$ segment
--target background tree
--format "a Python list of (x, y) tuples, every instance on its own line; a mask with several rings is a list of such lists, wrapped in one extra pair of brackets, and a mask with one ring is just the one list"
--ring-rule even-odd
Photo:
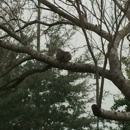
[[(121, 111), (122, 113), (129, 112), (130, 110), (130, 102), (125, 98), (118, 98), (120, 99), (115, 99), (114, 102), (114, 104), (111, 109), (115, 111)], [(117, 122), (116, 120), (115, 124), (117, 124), (117, 130), (125, 130), (130, 128), (130, 122), (128, 121), (119, 121)]]
[[(18, 75), (11, 78), (9, 78), (8, 82), (1, 84), (0, 91), (5, 90), (10, 88), (15, 87), (23, 81), (27, 77), (35, 73), (40, 72), (44, 72), (51, 68), (58, 68), (68, 70), (72, 72), (92, 73), (96, 75), (96, 103), (92, 105), (92, 109), (95, 116), (115, 120), (129, 120), (130, 118), (129, 113), (125, 113), (125, 115), (121, 113), (116, 113), (112, 111), (108, 111), (101, 109), (103, 93), (104, 91), (104, 78), (106, 78), (113, 82), (113, 83), (121, 92), (127, 100), (130, 100), (130, 87), (129, 83), (123, 73), (121, 58), (125, 51), (127, 56), (129, 55), (128, 49), (130, 44), (123, 44), (128, 43), (127, 40), (129, 41), (130, 23), (129, 24), (130, 16), (130, 1), (104, 0), (98, 1), (88, 0), (84, 1), (80, 0), (70, 1), (72, 0), (60, 0), (54, 1), (44, 0), (18, 1), (14, 0), (10, 0), (7, 2), (2, 0), (0, 9), (1, 13), (1, 22), (0, 26), (1, 32), (1, 37), (0, 46), (11, 51), (18, 53), (21, 57), (15, 57), (15, 62), (9, 66), (8, 70), (4, 64), (2, 67), (4, 71), (1, 74), (1, 81), (11, 70), (14, 71), (21, 64), (33, 59), (42, 62), (43, 66), (35, 69), (33, 67), (28, 70), (20, 72)], [(92, 57), (90, 61), (78, 62), (71, 61), (71, 63), (65, 63), (63, 64), (55, 59), (55, 57), (47, 54), (49, 53), (42, 53), (42, 49), (49, 50), (45, 46), (48, 38), (52, 33), (47, 32), (54, 26), (59, 26), (60, 37), (62, 37), (63, 32), (68, 34), (68, 32), (74, 30), (78, 32), (76, 33), (86, 40), (81, 42), (82, 38), (78, 41), (79, 45), (76, 46), (75, 41), (71, 40), (65, 44), (64, 49), (69, 48), (74, 59), (79, 53), (79, 51), (83, 51), (88, 50), (88, 54)], [(41, 42), (40, 47), (40, 51), (37, 51), (37, 46), (36, 39), (36, 35), (35, 35), (37, 31), (36, 26), (39, 23), (41, 26), (40, 30)], [(37, 8), (40, 8), (41, 14), (40, 21), (37, 17)], [(99, 76), (103, 77), (101, 80), (101, 86), (99, 83)], [(38, 6), (38, 2), (40, 2), (40, 7)], [(100, 61), (102, 61), (102, 65), (100, 65)]]
[[(0, 102), (1, 118), (0, 122), (1, 124), (0, 129), (21, 129), (25, 130), (30, 129), (34, 129), (38, 130), (41, 129), (52, 130), (73, 129), (78, 129), (76, 130), (84, 129), (88, 127), (89, 129), (90, 124), (95, 121), (94, 120), (90, 115), (85, 113), (89, 110), (86, 111), (86, 106), (87, 108), (89, 106), (85, 104), (88, 103), (93, 99), (89, 99), (88, 96), (90, 89), (90, 88), (86, 86), (87, 81), (82, 82), (80, 83), (76, 83), (76, 80), (78, 80), (82, 77), (83, 78), (84, 76), (80, 74), (76, 73), (70, 73), (67, 75), (61, 75), (59, 71), (52, 69), (54, 70), (49, 70), (48, 72), (41, 74), (36, 74), (26, 79), (22, 84), (18, 86), (18, 89), (12, 89), (12, 91), (6, 91), (0, 94), (1, 95)], [(35, 63), (28, 62), (24, 68), (26, 68)]]
[[(91, 129), (92, 127), (91, 123), (96, 121), (91, 116), (89, 111), (85, 109), (89, 106), (85, 103), (93, 102), (93, 98), (88, 98), (91, 88), (87, 86), (89, 80), (86, 80), (86, 76), (90, 76), (88, 74), (67, 72), (69, 71), (63, 72), (62, 70), (54, 69), (53, 68), (45, 72), (43, 66), (46, 66), (41, 62), (37, 61), (34, 59), (32, 60), (30, 56), (26, 57), (22, 54), (17, 53), (1, 48), (1, 55), (3, 56), (1, 60), (4, 61), (1, 65), (1, 67), (5, 67), (7, 70), (2, 69), (4, 74), (8, 70), (10, 73), (1, 78), (1, 84), (12, 84), (12, 82), (8, 83), (11, 79), (14, 83), (17, 79), (17, 75), (22, 74), (18, 82), (15, 83), (19, 86), (15, 89), (14, 85), (8, 90), (0, 93), (0, 100), (1, 104), (0, 106), (1, 112), (0, 116), (3, 118), (0, 122), (1, 124), (0, 129), (11, 129), (9, 130), (17, 129), (21, 129), (25, 130), (30, 129), (42, 130), (43, 129), (50, 130), (75, 129), (79, 130), (89, 128), (87, 129)], [(60, 27), (52, 27), (48, 32), (48, 38), (46, 41), (46, 49), (43, 48), (40, 50), (50, 56), (55, 55), (55, 51), (60, 47), (64, 46), (74, 33), (74, 30), (67, 33), (59, 32)], [(23, 63), (25, 64), (17, 63), (16, 60), (24, 58), (26, 62)], [(16, 64), (20, 64), (15, 69), (11, 70), (12, 65)], [(24, 78), (29, 75), (34, 73), (38, 73), (34, 75), (27, 78), (23, 81)], [(84, 58), (76, 58), (77, 61), (83, 62)], [(19, 85), (18, 85), (22, 80), (23, 82)], [(71, 36), (69, 38), (67, 34)], [(33, 47), (32, 45), (28, 47)], [(62, 33), (62, 37), (60, 36)], [(24, 74), (21, 73), (25, 72)], [(88, 112), (88, 114), (85, 113)]]

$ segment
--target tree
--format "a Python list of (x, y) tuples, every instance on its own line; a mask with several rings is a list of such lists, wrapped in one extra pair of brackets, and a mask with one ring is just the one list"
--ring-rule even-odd
[[(129, 112), (130, 110), (130, 103), (127, 99), (126, 101), (126, 98), (119, 98), (121, 99), (116, 99), (114, 100), (114, 104), (111, 109), (115, 111), (120, 112), (120, 111), (124, 114), (126, 113), (124, 112)], [(118, 129), (121, 130), (125, 130), (130, 128), (130, 122), (128, 121), (117, 121), (119, 122), (114, 122), (118, 125)], [(119, 110), (122, 108), (123, 108), (123, 110)]]
[[(111, 108), (112, 110), (117, 111), (121, 111), (122, 113), (129, 112), (130, 110), (130, 103), (125, 97), (121, 97), (119, 96), (114, 100), (114, 104)], [(124, 64), (126, 68), (125, 69), (128, 79), (129, 82), (130, 76), (130, 70), (129, 61), (130, 63), (129, 57), (124, 57), (123, 56), (122, 61)], [(120, 121), (116, 122), (118, 126), (118, 129), (123, 130), (130, 129), (130, 122), (126, 121)]]
[[(1, 16), (1, 20), (0, 29), (2, 30), (1, 34), (1, 38), (0, 47), (16, 52), (23, 54), (23, 57), (17, 58), (17, 62), (10, 66), (10, 70), (14, 69), (20, 64), (33, 59), (40, 61), (45, 64), (48, 64), (43, 67), (35, 70), (33, 68), (25, 72), (21, 73), (16, 77), (0, 87), (1, 91), (14, 87), (21, 83), (28, 76), (38, 72), (44, 72), (51, 68), (58, 68), (67, 70), (73, 72), (91, 73), (96, 75), (96, 104), (92, 104), (92, 109), (95, 116), (115, 120), (129, 120), (130, 118), (129, 113), (125, 113), (125, 117), (123, 113), (116, 113), (112, 111), (107, 111), (101, 108), (102, 99), (103, 95), (104, 82), (104, 78), (106, 78), (113, 82), (113, 83), (122, 93), (126, 98), (126, 99), (130, 101), (130, 85), (125, 77), (122, 72), (122, 65), (121, 58), (123, 54), (124, 47), (129, 48), (129, 44), (127, 45), (123, 44), (129, 40), (130, 24), (129, 22), (130, 18), (130, 0), (125, 1), (121, 0), (119, 1), (115, 0), (103, 1), (105, 0), (98, 1), (88, 0), (84, 1), (80, 0), (65, 0), (67, 1), (61, 0), (54, 1), (44, 0), (22, 1), (10, 0), (9, 2), (3, 1), (1, 3), (1, 12), (5, 14), (6, 17)], [(31, 47), (30, 42), (33, 46), (40, 45), (35, 43), (35, 38), (33, 34), (36, 30), (35, 24), (41, 23), (41, 30), (40, 34), (42, 39), (41, 46), (45, 44), (45, 40), (49, 35), (48, 30), (54, 26), (59, 26), (61, 31), (66, 33), (71, 30), (78, 30), (76, 31), (81, 32), (85, 39), (86, 44), (82, 46), (80, 44), (78, 49), (85, 47), (88, 49), (88, 52), (91, 56), (91, 61), (89, 62), (78, 63), (76, 62), (62, 63), (56, 60), (54, 56), (50, 56), (46, 53), (42, 53), (41, 48), (39, 52), (33, 47)], [(37, 18), (34, 12), (36, 8), (40, 8), (41, 12), (41, 17), (40, 22)], [(78, 47), (74, 47), (75, 43), (73, 45), (72, 43), (66, 46), (70, 48), (75, 51)], [(5, 69), (4, 72), (1, 72), (1, 78), (10, 72)], [(101, 86), (99, 86), (99, 76), (102, 76), (101, 82)], [(99, 61), (102, 60), (103, 64), (99, 66)], [(105, 68), (109, 64), (109, 69)], [(125, 52), (129, 51), (126, 48)], [(27, 7), (30, 9), (27, 11)], [(62, 32), (60, 36), (62, 37)], [(40, 2), (40, 4), (37, 3)], [(34, 29), (31, 28), (34, 27)]]
[[(1, 84), (8, 84), (11, 78), (13, 79), (23, 72), (29, 73), (32, 71), (26, 71), (31, 69), (38, 73), (34, 75), (27, 78), (17, 87), (19, 88), (15, 88), (9, 89), (12, 91), (6, 91), (0, 94), (0, 104), (1, 102), (0, 108), (1, 112), (0, 116), (3, 118), (0, 121), (0, 129), (11, 129), (9, 130), (17, 129), (21, 129), (25, 130), (30, 129), (43, 130), (43, 129), (47, 130), (78, 129), (76, 130), (85, 129), (91, 127), (91, 123), (96, 121), (88, 115), (90, 114), (86, 114), (86, 103), (92, 102), (94, 100), (88, 98), (90, 91), (90, 87), (87, 86), (88, 82), (85, 78), (88, 74), (78, 73), (74, 73), (66, 71), (67, 72), (62, 72), (62, 70), (54, 69), (53, 68), (44, 73), (36, 71), (41, 67), (44, 66), (42, 62), (37, 61), (35, 59), (24, 62), (17, 67), (4, 77), (0, 80)], [(54, 55), (56, 48), (58, 48), (60, 42), (60, 46), (63, 46), (65, 41), (69, 40), (69, 37), (64, 34), (62, 38), (58, 36), (60, 36), (60, 32), (57, 27), (53, 27), (48, 33), (56, 32), (51, 36), (50, 36), (47, 42), (48, 52), (43, 49), (42, 50), (45, 54), (45, 52), (50, 56)], [(18, 58), (25, 56), (1, 48), (1, 53), (4, 56), (2, 60), (8, 65), (4, 64), (8, 70), (10, 63), (15, 63), (13, 61), (9, 61), (6, 59), (11, 59), (12, 55), (15, 61), (17, 56)], [(24, 77), (22, 75), (19, 81), (21, 81)], [(81, 59), (76, 59), (79, 60), (81, 63)], [(67, 33), (71, 35), (71, 32)], [(53, 43), (49, 41), (53, 41)]]
[[(63, 75), (59, 74), (62, 72), (52, 69), (45, 73), (40, 74), (36, 74), (28, 78), (20, 85), (19, 85), (18, 89), (12, 89), (12, 91), (6, 91), (0, 94), (0, 108), (1, 112), (0, 116), (1, 116), (0, 122), (1, 124), (0, 129), (11, 129), (9, 130), (17, 129), (21, 129), (25, 130), (30, 129), (40, 130), (44, 129), (49, 130), (57, 130), (67, 129), (71, 130), (73, 129), (82, 130), (88, 127), (89, 129), (90, 124), (95, 121), (88, 115), (84, 115), (86, 111), (86, 103), (90, 102), (90, 99), (86, 100), (85, 100), (88, 96), (90, 89), (86, 85), (87, 81), (82, 82), (77, 84), (75, 80), (79, 80), (82, 76), (82, 79), (85, 75), (77, 73), (70, 73), (67, 75)], [(33, 62), (29, 62), (24, 66), (28, 67), (32, 64), (36, 64)]]

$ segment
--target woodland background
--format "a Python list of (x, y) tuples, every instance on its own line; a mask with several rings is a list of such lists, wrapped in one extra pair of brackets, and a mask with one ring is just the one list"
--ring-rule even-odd
[[(130, 0), (64, 0), (4, 0), (0, 2), (0, 83), (0, 129), (7, 129), (14, 130), (18, 129), (25, 130), (101, 130), (105, 129), (120, 130), (124, 130), (129, 129), (130, 112), (130, 85), (129, 81), (130, 75), (130, 57)], [(66, 63), (56, 60), (56, 53), (59, 48), (69, 52), (72, 56), (72, 60)], [(120, 91), (121, 95), (111, 95), (111, 93), (107, 91), (105, 81), (106, 79), (115, 87)], [(102, 102), (109, 96), (113, 97), (114, 103), (110, 110), (103, 109)]]

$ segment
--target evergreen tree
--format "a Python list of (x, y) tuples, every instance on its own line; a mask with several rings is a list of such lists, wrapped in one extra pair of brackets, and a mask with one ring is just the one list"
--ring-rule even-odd
[[(1, 109), (0, 118), (1, 116), (0, 120), (1, 126), (0, 124), (0, 129), (9, 129), (11, 130), (16, 129), (29, 130), (27, 129), (44, 130), (62, 130), (67, 129), (69, 130), (73, 129), (78, 130), (82, 130), (85, 128), (89, 126), (92, 121), (93, 120), (88, 118), (90, 117), (83, 116), (81, 115), (85, 114), (86, 105), (88, 97), (88, 93), (90, 90), (90, 88), (86, 86), (87, 82), (85, 80), (81, 82), (76, 80), (80, 80), (86, 76), (82, 74), (78, 73), (67, 72), (67, 74), (61, 74), (61, 72), (57, 70), (52, 69), (44, 73), (38, 74), (36, 74), (28, 78), (20, 85), (19, 85), (18, 89), (12, 89), (12, 91), (8, 91), (1, 93), (0, 104), (0, 111)], [(30, 64), (35, 64), (27, 62), (26, 66), (30, 66)]]
[[(93, 99), (90, 99), (88, 94), (89, 94), (91, 90), (88, 85), (88, 80), (86, 80), (86, 76), (88, 76), (88, 74), (79, 73), (59, 70), (59, 69), (52, 68), (47, 71), (42, 73), (42, 71), (25, 79), (17, 88), (12, 88), (11, 90), (0, 93), (0, 111), (1, 109), (0, 118), (0, 129), (4, 129), (15, 130), (13, 129), (30, 130), (32, 129), (37, 130), (65, 130), (63, 129), (70, 130), (83, 130), (87, 128), (91, 127), (91, 123), (95, 120), (89, 115), (91, 114), (86, 114), (86, 103), (93, 101)], [(47, 54), (51, 56), (54, 56), (57, 48), (62, 48), (69, 38), (65, 33), (64, 35), (58, 30), (61, 28), (57, 27), (49, 30), (48, 35), (49, 38), (46, 44), (48, 49)], [(35, 69), (46, 65), (44, 63), (34, 60), (31, 61), (28, 61), (14, 69), (0, 81), (3, 84), (9, 83), (10, 79), (14, 79), (23, 72), (31, 69)], [(8, 66), (12, 60), (14, 63), (17, 58), (15, 57), (22, 57), (22, 54), (15, 53), (14, 58), (14, 59), (7, 57), (14, 54), (14, 53), (10, 51), (6, 52), (8, 50), (1, 48), (3, 52), (1, 53), (9, 53), (5, 59)], [(75, 60), (82, 62), (80, 58)], [(43, 48), (42, 50), (44, 53), (45, 51)], [(10, 59), (10, 61), (7, 60)]]

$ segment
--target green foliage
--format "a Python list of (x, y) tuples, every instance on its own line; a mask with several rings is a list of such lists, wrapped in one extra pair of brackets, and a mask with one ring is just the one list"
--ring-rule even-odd
[[(44, 73), (39, 73), (31, 76), (25, 79), (20, 85), (15, 88), (13, 88), (4, 92), (0, 92), (0, 125), (0, 130), (33, 130), (72, 130), (83, 130), (87, 127), (89, 127), (93, 119), (89, 117), (86, 113), (86, 108), (87, 98), (89, 102), (90, 100), (88, 97), (90, 93), (91, 89), (87, 85), (86, 74), (68, 72), (68, 71), (65, 72), (61, 70), (53, 69), (53, 68)], [(46, 42), (43, 41), (41, 47), (42, 45), (41, 51), (50, 56), (54, 56), (56, 52), (57, 48), (69, 48), (69, 41), (75, 32), (72, 28), (66, 31), (65, 25), (57, 25), (57, 26), (49, 28), (44, 31)], [(30, 61), (26, 61), (22, 64), (16, 67), (7, 75), (0, 79), (1, 86), (16, 78), (20, 75), (29, 70), (42, 67), (44, 64), (41, 62), (31, 59)], [(27, 55), (15, 53), (2, 48), (0, 51), (1, 55), (1, 66), (2, 71), (3, 69), (2, 75), (5, 69), (6, 70), (11, 66), (23, 59)], [(35, 40), (36, 36), (34, 29), (30, 27), (26, 31), (24, 28), (23, 39), (26, 41), (24, 42), (32, 45)], [(35, 48), (35, 45), (31, 47)], [(81, 59), (84, 60), (84, 57)], [(31, 34), (31, 30), (33, 30)], [(18, 45), (18, 43), (15, 44)]]
[[(120, 111), (118, 110), (122, 107), (125, 109), (122, 111), (129, 112), (130, 110), (130, 102), (125, 98), (119, 98), (121, 99), (114, 100), (114, 104), (111, 109), (116, 111)], [(118, 125), (118, 128), (121, 130), (129, 130), (130, 128), (130, 122), (126, 121), (120, 121), (115, 123), (119, 124)]]
[(121, 99), (114, 100), (114, 105), (112, 106), (112, 110), (117, 110), (121, 107), (124, 107), (124, 110), (128, 112), (129, 110), (130, 112), (130, 102), (125, 98), (119, 98)]
[[(85, 106), (86, 102), (84, 99), (89, 96), (88, 95), (87, 91), (89, 91), (89, 88), (85, 86), (87, 82), (84, 79), (81, 83), (80, 81), (82, 77), (83, 78), (87, 75), (79, 74), (81, 73), (76, 73), (68, 72), (61, 74), (61, 72), (57, 70), (52, 69), (44, 73), (40, 74), (36, 74), (28, 78), (20, 85), (16, 88), (5, 92), (1, 92), (0, 95), (0, 112), (1, 110), (0, 117), (0, 129), (9, 129), (11, 130), (16, 129), (29, 130), (27, 129), (43, 130), (41, 129), (48, 130), (61, 130), (66, 128), (69, 130), (73, 129), (80, 130), (84, 128), (82, 127), (87, 127), (93, 121), (88, 118), (80, 116), (85, 113)], [(30, 65), (30, 62), (24, 66)], [(78, 82), (76, 81), (79, 80)]]

